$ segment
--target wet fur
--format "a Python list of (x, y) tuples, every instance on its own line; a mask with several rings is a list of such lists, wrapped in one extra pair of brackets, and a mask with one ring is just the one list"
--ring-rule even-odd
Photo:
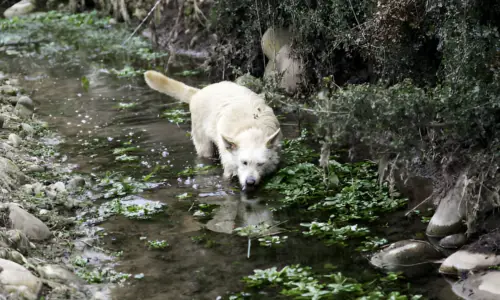
[(254, 178), (257, 185), (264, 176), (275, 171), (280, 161), (280, 150), (282, 135), (278, 121), (273, 111), (262, 98), (247, 88), (231, 82), (225, 81), (209, 85), (201, 89), (194, 88), (172, 79), (156, 71), (147, 71), (144, 75), (147, 83), (151, 88), (171, 96), (190, 105), (192, 124), (191, 136), (198, 155), (202, 157), (213, 157), (215, 143), (223, 166), (225, 179), (238, 175), (241, 186), (245, 187), (247, 178)]

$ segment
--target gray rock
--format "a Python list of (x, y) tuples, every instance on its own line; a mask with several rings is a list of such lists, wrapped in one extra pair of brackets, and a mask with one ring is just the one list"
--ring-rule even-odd
[(15, 86), (20, 84), (19, 80), (16, 78), (11, 78), (7, 80), (6, 83), (10, 85), (14, 85)]
[(32, 100), (32, 99), (25, 95), (21, 96), (20, 96), (16, 104), (16, 107), (21, 105), (24, 106), (29, 109), (33, 111), (34, 109), (34, 104)]
[(22, 139), (17, 134), (13, 133), (11, 133), (10, 135), (9, 133), (8, 139), (12, 146), (18, 148), (22, 143)]
[(9, 299), (17, 299), (36, 300), (42, 287), (42, 281), (31, 273), (31, 272), (22, 266), (9, 260), (0, 259), (0, 284), (9, 295)]
[(51, 190), (46, 190), (45, 193), (48, 198), (52, 199), (56, 199), (57, 197), (57, 193), (55, 191)]
[(4, 157), (0, 157), (0, 188), (10, 191), (17, 188), (18, 186), (22, 184), (25, 179), (25, 176), (14, 163), (10, 160)]
[(476, 253), (466, 250), (459, 250), (448, 257), (444, 260), (439, 269), (439, 272), (443, 274), (454, 275), (458, 275), (464, 272), (487, 269), (489, 267), (494, 266), (500, 264), (500, 256), (490, 253)]
[(70, 191), (76, 191), (80, 189), (85, 186), (85, 182), (86, 183), (84, 178), (79, 176), (76, 176), (69, 181), (67, 185), (67, 189)]
[(59, 181), (51, 185), (51, 189), (57, 193), (62, 193), (66, 192), (66, 189), (64, 183)]
[(22, 231), (13, 229), (15, 230), (9, 230), (5, 233), (8, 238), (10, 245), (9, 244), (10, 247), (15, 249), (21, 253), (23, 254), (27, 254), (29, 250), (35, 248), (35, 246), (30, 242), (28, 238)]
[(452, 291), (463, 299), (476, 300), (495, 300), (500, 299), (500, 271), (489, 271), (485, 272), (482, 272), (478, 274), (471, 274), (464, 280), (459, 281), (452, 285)]
[(0, 128), (3, 128), (5, 121), (5, 117), (2, 115), (0, 115)]
[(435, 249), (432, 245), (427, 242), (419, 240), (402, 240), (394, 243), (374, 254), (370, 260), (370, 263), (374, 266), (386, 272), (403, 272), (406, 276), (410, 277), (422, 275), (432, 269), (436, 260), (442, 257), (441, 253)]
[(35, 10), (36, 8), (35, 3), (36, 2), (27, 0), (23, 0), (19, 2), (8, 8), (4, 13), (4, 17), (9, 19), (17, 16), (21, 16), (26, 15)]
[(32, 173), (43, 172), (45, 171), (45, 167), (43, 166), (35, 165), (31, 165), (26, 168), (25, 173)]
[(81, 281), (74, 273), (67, 269), (61, 266), (54, 264), (40, 266), (36, 269), (41, 278), (55, 281), (59, 283), (66, 284), (76, 283)]
[(34, 106), (33, 102), (29, 97), (25, 96), (21, 96), (17, 102), (16, 106), (15, 107), (15, 111), (16, 115), (22, 118), (31, 118), (34, 110)]
[(25, 234), (29, 238), (33, 240), (44, 240), (50, 238), (52, 234), (49, 229), (44, 223), (34, 216), (24, 210), (15, 204), (13, 203), (1, 205), (4, 210), (7, 208), (9, 212), (10, 229), (11, 228), (19, 230)]
[(426, 230), (426, 234), (431, 237), (444, 237), (453, 234), (463, 232), (465, 213), (466, 215), (466, 201), (462, 201), (462, 195), (466, 182), (466, 177), (463, 173), (457, 181), (455, 185), (440, 202), (437, 209), (429, 223)]
[(12, 261), (21, 265), (30, 265), (26, 258), (20, 253), (17, 251), (12, 249), (6, 248), (0, 248), (0, 258), (5, 259)]
[(439, 241), (439, 246), (440, 246), (447, 249), (454, 249), (459, 248), (465, 244), (467, 240), (466, 236), (462, 233), (458, 233), (460, 234), (456, 234), (450, 235), (445, 237)]
[(34, 128), (30, 125), (25, 123), (22, 123), (21, 126), (22, 132), (27, 136), (33, 136), (35, 132)]
[(454, 253), (444, 260), (439, 269), (440, 272), (444, 274), (452, 274), (456, 275), (465, 272), (481, 270), (500, 264), (499, 246), (500, 242), (500, 232), (495, 231), (490, 233), (480, 236), (478, 240), (470, 244), (463, 247), (458, 251)]

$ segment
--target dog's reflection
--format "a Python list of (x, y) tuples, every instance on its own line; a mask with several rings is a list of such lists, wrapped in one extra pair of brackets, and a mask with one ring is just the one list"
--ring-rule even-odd
[(260, 197), (252, 196), (242, 193), (239, 200), (233, 197), (239, 197), (236, 195), (227, 197), (225, 201), (219, 204), (220, 206), (215, 213), (213, 219), (206, 224), (207, 229), (217, 232), (225, 233), (229, 234), (233, 232), (234, 228), (252, 225), (267, 224), (271, 226), (274, 224), (273, 215), (271, 211), (264, 201)]

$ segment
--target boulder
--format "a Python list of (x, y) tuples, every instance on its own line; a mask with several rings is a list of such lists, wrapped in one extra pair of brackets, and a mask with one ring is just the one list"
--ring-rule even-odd
[(467, 240), (465, 234), (461, 233), (457, 234), (450, 235), (445, 237), (439, 241), (439, 246), (446, 249), (455, 249), (459, 248), (465, 244)]
[(471, 244), (464, 247), (451, 255), (444, 260), (439, 269), (439, 273), (454, 275), (459, 275), (465, 272), (483, 270), (500, 264), (500, 232), (494, 232), (481, 236), (478, 240)]
[(441, 253), (435, 249), (432, 245), (427, 242), (419, 240), (402, 240), (394, 243), (375, 253), (370, 260), (370, 263), (374, 266), (386, 272), (402, 272), (409, 277), (418, 276), (426, 273), (433, 268), (433, 265), (437, 259), (442, 257)]
[(500, 299), (500, 271), (487, 271), (477, 274), (473, 274), (469, 275), (466, 279), (456, 282), (452, 287), (452, 291), (458, 296), (462, 299), (477, 300), (493, 300)]
[(24, 233), (29, 239), (36, 240), (44, 240), (50, 238), (52, 234), (47, 226), (40, 220), (17, 205), (13, 203), (9, 203), (7, 204), (3, 204), (0, 208), (4, 211), (8, 210), (8, 220), (9, 224), (7, 224), (9, 228), (16, 229)]
[(429, 223), (426, 230), (426, 234), (431, 237), (444, 237), (448, 235), (464, 232), (464, 221), (466, 213), (466, 201), (463, 201), (464, 197), (463, 193), (467, 184), (467, 180), (465, 174), (462, 174), (458, 179), (454, 187), (448, 191), (444, 198), (440, 202), (437, 209)]
[(8, 135), (8, 140), (12, 146), (17, 148), (22, 144), (22, 140), (17, 134), (13, 133), (12, 133)]
[(34, 1), (27, 0), (23, 0), (19, 2), (18, 2), (7, 9), (4, 13), (4, 17), (9, 19), (15, 17), (26, 15), (35, 10), (36, 6)]
[(22, 266), (12, 261), (0, 258), (0, 284), (4, 289), (10, 295), (9, 299), (19, 299), (34, 300), (38, 299), (38, 295), (42, 287), (42, 281), (31, 273), (31, 272)]
[(86, 185), (84, 184), (86, 183), (84, 178), (79, 176), (76, 176), (69, 181), (67, 185), (67, 190), (70, 191), (77, 191)]
[(41, 278), (52, 280), (56, 282), (69, 285), (73, 283), (81, 283), (81, 281), (74, 273), (67, 269), (59, 265), (55, 264), (46, 265), (37, 267), (37, 272), (40, 274)]
[(9, 159), (4, 157), (0, 157), (0, 188), (7, 190), (7, 191), (11, 191), (17, 188), (22, 184), (23, 184), (25, 180), (25, 176), (13, 162)]

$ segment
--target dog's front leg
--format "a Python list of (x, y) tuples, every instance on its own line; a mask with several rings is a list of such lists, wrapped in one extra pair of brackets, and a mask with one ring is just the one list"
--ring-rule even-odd
[(223, 167), (224, 172), (223, 173), (223, 179), (228, 180), (237, 175), (237, 166), (238, 165), (234, 164), (232, 155), (229, 152), (225, 151), (220, 151), (222, 152), (220, 155), (221, 159), (221, 163)]

